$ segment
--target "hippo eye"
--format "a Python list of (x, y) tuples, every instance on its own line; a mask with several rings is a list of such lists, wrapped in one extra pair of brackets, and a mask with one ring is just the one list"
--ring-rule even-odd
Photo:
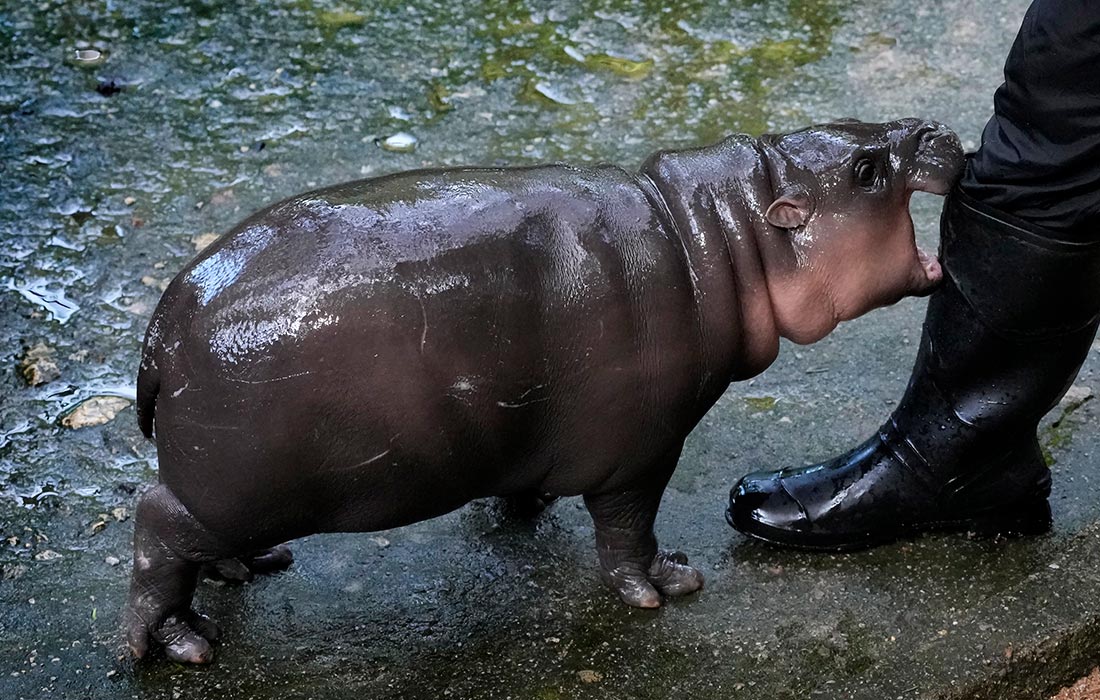
[(863, 187), (869, 187), (875, 184), (877, 177), (877, 171), (874, 162), (867, 158), (862, 158), (856, 164), (854, 170), (854, 175), (857, 183)]

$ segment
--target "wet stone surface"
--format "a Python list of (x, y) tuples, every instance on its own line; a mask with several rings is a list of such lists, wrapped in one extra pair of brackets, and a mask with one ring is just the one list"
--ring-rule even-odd
[[(562, 500), (532, 524), (509, 518), (493, 503), (476, 503), (443, 518), (386, 533), (313, 537), (296, 543), (293, 569), (244, 587), (203, 584), (196, 605), (224, 625), (213, 668), (183, 668), (160, 659), (132, 670), (118, 664), (117, 614), (127, 587), (134, 495), (156, 481), (155, 449), (138, 434), (130, 399), (142, 332), (165, 282), (219, 232), (264, 204), (315, 186), (421, 166), (609, 160), (635, 166), (652, 149), (704, 143), (735, 131), (783, 130), (844, 115), (877, 120), (917, 114), (951, 123), (973, 148), (1025, 2), (998, 0), (977, 11), (969, 3), (737, 2), (486, 2), (477, 10), (448, 2), (346, 4), (300, 0), (242, 7), (205, 2), (43, 2), (11, 5), (0, 16), (0, 174), (0, 319), (6, 359), (0, 368), (0, 682), (4, 697), (125, 698), (666, 698), (680, 692), (699, 697), (925, 698), (995, 676), (1075, 620), (1096, 619), (1093, 523), (1100, 519), (1097, 414), (1088, 396), (1049, 419), (1042, 433), (1055, 474), (1056, 530), (1048, 537), (1008, 542), (932, 537), (845, 557), (781, 552), (744, 541), (721, 520), (728, 487), (745, 471), (827, 457), (875, 429), (904, 386), (916, 346), (924, 302), (913, 299), (849, 324), (814, 348), (788, 347), (765, 376), (733, 388), (693, 434), (664, 502), (657, 529), (664, 545), (685, 550), (707, 575), (707, 590), (655, 612), (626, 609), (597, 580), (590, 522), (577, 499)], [(917, 196), (913, 207), (923, 245), (934, 245), (937, 198)], [(49, 359), (48, 382), (27, 379), (27, 352), (44, 345)], [(1078, 380), (1080, 398), (1096, 387), (1096, 351)], [(72, 425), (82, 406), (96, 409), (84, 428)]]

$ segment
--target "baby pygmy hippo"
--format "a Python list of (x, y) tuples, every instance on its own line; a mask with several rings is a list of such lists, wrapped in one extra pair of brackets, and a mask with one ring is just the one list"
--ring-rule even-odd
[(783, 135), (733, 136), (706, 148), (653, 154), (636, 173), (612, 165), (420, 170), (338, 185), (289, 198), (250, 216), (198, 256), (170, 283), (149, 324), (137, 381), (138, 417), (144, 435), (156, 434), (161, 480), (137, 504), (133, 582), (123, 619), (130, 648), (140, 658), (155, 642), (176, 662), (210, 662), (217, 626), (190, 608), (200, 567), (211, 565), (240, 578), (291, 563), (285, 541), (318, 532), (382, 530), (438, 516), (477, 498), (520, 494), (581, 495), (593, 519), (601, 578), (626, 604), (647, 608), (702, 588), (703, 576), (679, 553), (659, 550), (651, 527), (686, 436), (731, 383), (761, 373), (776, 357), (780, 337), (811, 344), (842, 322), (907, 295), (927, 293), (943, 275), (939, 262), (916, 248), (908, 204), (914, 189), (945, 194), (960, 173), (964, 158), (956, 134), (934, 122), (904, 119), (877, 125), (844, 120)]

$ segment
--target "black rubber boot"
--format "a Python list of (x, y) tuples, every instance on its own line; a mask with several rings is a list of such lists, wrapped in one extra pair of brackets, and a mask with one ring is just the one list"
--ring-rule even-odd
[(731, 490), (727, 521), (741, 532), (764, 541), (801, 548), (836, 551), (863, 548), (928, 531), (970, 531), (985, 534), (1037, 534), (1050, 529), (1050, 475), (1036, 438), (1037, 423), (1068, 390), (1090, 348), (1100, 318), (1100, 244), (1057, 241), (1034, 226), (979, 203), (957, 189), (948, 198), (941, 221), (941, 256), (946, 278), (930, 299), (919, 351), (907, 391), (890, 419), (875, 435), (855, 449), (828, 462), (807, 467), (748, 474)]

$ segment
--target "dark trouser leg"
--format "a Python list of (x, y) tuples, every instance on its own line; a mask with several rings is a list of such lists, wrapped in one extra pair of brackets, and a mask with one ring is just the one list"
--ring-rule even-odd
[(1049, 528), (1049, 475), (1035, 440), (1035, 425), (1072, 383), (1095, 335), (1100, 308), (1100, 76), (1100, 11), (1079, 0), (1039, 0), (1032, 6), (1006, 66), (1006, 84), (996, 93), (996, 111), (961, 186), (948, 198), (942, 221), (941, 258), (946, 272), (943, 286), (930, 298), (919, 354), (905, 397), (880, 431), (850, 453), (809, 468), (749, 474), (732, 489), (728, 520), (746, 534), (777, 543), (807, 548), (848, 549), (882, 543), (903, 535), (938, 529), (960, 529), (1027, 534)]
[(1016, 217), (1055, 239), (1080, 242), (1100, 240), (1100, 6), (1091, 0), (1036, 0), (1029, 9), (1005, 64), (1005, 81), (994, 95), (994, 114), (983, 131), (981, 149), (971, 157), (969, 168), (960, 185), (963, 192), (984, 205)]

